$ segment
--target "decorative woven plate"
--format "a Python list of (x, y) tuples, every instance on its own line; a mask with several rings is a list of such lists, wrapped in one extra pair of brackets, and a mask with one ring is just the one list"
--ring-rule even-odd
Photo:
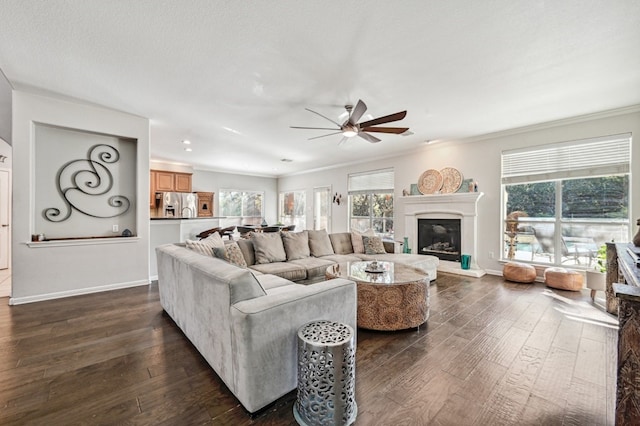
[(453, 193), (457, 191), (460, 187), (463, 181), (463, 177), (461, 173), (456, 169), (451, 167), (447, 167), (440, 170), (440, 172), (443, 178), (443, 183), (441, 193)]
[(443, 182), (443, 177), (441, 173), (437, 170), (433, 169), (429, 169), (422, 173), (418, 181), (418, 187), (419, 191), (423, 194), (432, 194), (440, 190), (442, 186)]

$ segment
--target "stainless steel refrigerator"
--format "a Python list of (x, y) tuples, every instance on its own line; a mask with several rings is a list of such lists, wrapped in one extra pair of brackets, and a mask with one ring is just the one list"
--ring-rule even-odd
[(198, 200), (197, 194), (193, 193), (173, 192), (156, 192), (156, 217), (177, 218), (193, 218), (197, 216)]

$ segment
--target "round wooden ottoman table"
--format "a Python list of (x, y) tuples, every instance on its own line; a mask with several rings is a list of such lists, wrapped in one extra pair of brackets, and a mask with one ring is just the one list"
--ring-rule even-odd
[(562, 290), (575, 291), (580, 291), (583, 287), (583, 275), (577, 271), (559, 267), (550, 267), (544, 271), (545, 284), (549, 287)]
[(506, 280), (521, 283), (531, 283), (535, 281), (536, 277), (536, 270), (532, 265), (518, 262), (509, 262), (504, 265), (503, 272), (503, 276)]
[(407, 265), (391, 262), (380, 261), (376, 262), (350, 262), (333, 265), (328, 267), (325, 274), (327, 279), (341, 277), (351, 279), (357, 283), (357, 326), (361, 328), (386, 331), (395, 330), (400, 330), (417, 327), (426, 322), (429, 316), (429, 290), (430, 280), (424, 271)]

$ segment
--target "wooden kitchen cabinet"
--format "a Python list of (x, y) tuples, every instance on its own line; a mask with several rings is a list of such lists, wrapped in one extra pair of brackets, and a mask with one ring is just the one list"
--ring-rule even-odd
[(156, 173), (158, 172), (152, 171), (151, 170), (150, 177), (150, 206), (151, 208), (155, 208), (155, 202), (156, 182)]
[(192, 175), (184, 173), (174, 173), (174, 191), (179, 192), (192, 192)]
[(155, 192), (171, 192), (175, 191), (175, 172), (159, 171), (154, 171), (156, 177), (155, 182), (156, 180)]
[(155, 192), (192, 192), (192, 175), (188, 173), (184, 173), (158, 170), (150, 170), (150, 207), (155, 207)]

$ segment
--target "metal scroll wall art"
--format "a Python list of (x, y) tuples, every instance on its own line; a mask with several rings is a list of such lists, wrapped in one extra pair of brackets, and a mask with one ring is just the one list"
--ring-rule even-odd
[[(43, 215), (46, 220), (53, 222), (62, 222), (70, 218), (73, 210), (88, 216), (98, 218), (107, 218), (119, 216), (127, 212), (130, 207), (130, 200), (122, 195), (108, 195), (113, 187), (114, 179), (109, 166), (119, 161), (120, 156), (119, 152), (115, 147), (105, 144), (97, 144), (90, 148), (87, 155), (88, 159), (81, 159), (69, 161), (61, 167), (57, 174), (57, 190), (66, 206), (62, 209), (55, 207), (50, 207), (43, 210)], [(104, 211), (106, 207), (110, 207), (109, 211)], [(96, 205), (101, 207), (96, 210)]]

